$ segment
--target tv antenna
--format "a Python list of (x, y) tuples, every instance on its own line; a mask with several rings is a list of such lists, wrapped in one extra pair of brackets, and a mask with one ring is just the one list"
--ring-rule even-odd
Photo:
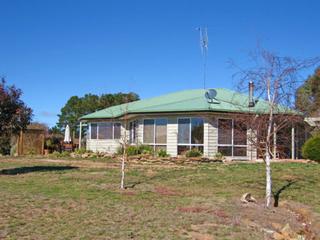
[(198, 29), (200, 36), (200, 46), (203, 59), (203, 78), (204, 90), (206, 87), (207, 64), (208, 48), (208, 38), (207, 29), (205, 26), (204, 28), (200, 27)]

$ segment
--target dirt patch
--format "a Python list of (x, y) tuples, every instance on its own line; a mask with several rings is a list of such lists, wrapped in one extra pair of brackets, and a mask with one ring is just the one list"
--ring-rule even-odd
[(180, 212), (187, 213), (196, 213), (209, 212), (209, 209), (204, 207), (182, 207), (178, 208), (179, 213)]
[(175, 190), (171, 189), (167, 187), (161, 186), (157, 186), (159, 187), (155, 187), (155, 192), (159, 194), (159, 195), (168, 196), (179, 196), (182, 195)]
[(223, 228), (238, 227), (241, 229), (248, 229), (266, 239), (280, 239), (284, 240), (295, 239), (300, 239), (313, 240), (320, 239), (320, 216), (316, 214), (308, 207), (302, 204), (293, 202), (283, 202), (280, 207), (268, 209), (264, 206), (263, 200), (259, 200), (257, 204), (253, 203), (243, 204), (236, 200), (229, 208), (219, 209), (210, 209), (210, 207), (197, 206), (183, 207), (176, 208), (180, 213), (207, 214), (212, 214), (217, 218), (212, 222), (204, 222), (200, 224), (193, 224), (188, 232), (185, 228), (184, 233), (196, 239), (202, 239), (195, 237), (198, 236), (208, 237), (209, 236), (206, 230), (210, 225), (211, 228)]
[(240, 217), (242, 223), (254, 229), (259, 230), (273, 239), (300, 239), (320, 239), (320, 224), (319, 217), (308, 207), (302, 204), (294, 202), (284, 202), (277, 208), (266, 209), (262, 200), (257, 204), (247, 204), (245, 205), (237, 203), (238, 214)]
[(130, 196), (134, 196), (137, 194), (135, 192), (131, 191), (122, 191), (121, 194), (123, 195)]
[(280, 206), (287, 209), (295, 215), (298, 222), (300, 222), (303, 227), (301, 231), (302, 234), (306, 236), (306, 239), (320, 239), (320, 215), (315, 213), (311, 208), (304, 205), (300, 203), (285, 201), (283, 201)]
[(220, 218), (229, 218), (230, 217), (225, 211), (221, 210), (217, 209), (219, 210), (214, 210), (209, 212), (212, 213), (216, 216)]
[(205, 213), (212, 214), (219, 218), (229, 218), (230, 216), (223, 210), (219, 209), (213, 210), (207, 207), (193, 206), (195, 207), (180, 207), (177, 209), (179, 212), (188, 213)]
[(190, 232), (189, 235), (192, 239), (197, 240), (214, 240), (214, 237), (212, 235), (206, 234), (195, 232)]

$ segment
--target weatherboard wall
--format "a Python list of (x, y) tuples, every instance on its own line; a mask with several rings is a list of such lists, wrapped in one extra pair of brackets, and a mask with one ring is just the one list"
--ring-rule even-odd
[(95, 152), (102, 152), (115, 153), (120, 145), (119, 140), (111, 140), (92, 139), (88, 139), (87, 142), (86, 149)]
[(175, 156), (177, 155), (177, 151), (178, 133), (178, 127), (177, 118), (175, 117), (168, 117), (167, 132), (167, 153), (171, 155), (171, 156)]
[(207, 155), (204, 156), (212, 157), (216, 154), (218, 150), (217, 145), (218, 133), (217, 124), (217, 120), (218, 119), (210, 117), (212, 118), (207, 118), (207, 123), (205, 126), (205, 134), (207, 134), (207, 138), (204, 139), (208, 141), (203, 142), (205, 143), (205, 149), (207, 149)]

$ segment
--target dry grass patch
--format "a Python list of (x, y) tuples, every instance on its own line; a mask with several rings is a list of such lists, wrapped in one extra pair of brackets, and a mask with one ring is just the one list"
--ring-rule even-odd
[[(264, 164), (234, 164), (226, 165), (210, 163), (191, 166), (171, 166), (129, 164), (126, 173), (126, 191), (119, 190), (120, 173), (119, 165), (112, 163), (94, 163), (72, 160), (54, 161), (19, 159), (0, 159), (0, 192), (1, 196), (0, 219), (0, 239), (165, 239), (261, 239), (272, 236), (265, 231), (272, 231), (280, 234), (287, 223), (295, 233), (319, 237), (317, 230), (317, 217), (320, 212), (320, 175), (319, 177), (320, 165), (297, 163), (285, 163), (273, 164), (274, 190), (279, 192), (279, 207), (268, 211), (263, 207), (264, 185)], [(244, 192), (250, 192), (258, 200), (258, 204), (241, 205), (239, 199)], [(289, 180), (295, 182), (287, 186)], [(310, 225), (302, 224), (312, 221)], [(299, 209), (307, 209), (305, 213)], [(11, 175), (5, 173), (16, 173)]]

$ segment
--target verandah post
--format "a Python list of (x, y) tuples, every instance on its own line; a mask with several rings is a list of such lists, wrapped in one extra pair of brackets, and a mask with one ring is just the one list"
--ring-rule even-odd
[(79, 149), (81, 149), (82, 135), (82, 122), (80, 121), (79, 137)]

